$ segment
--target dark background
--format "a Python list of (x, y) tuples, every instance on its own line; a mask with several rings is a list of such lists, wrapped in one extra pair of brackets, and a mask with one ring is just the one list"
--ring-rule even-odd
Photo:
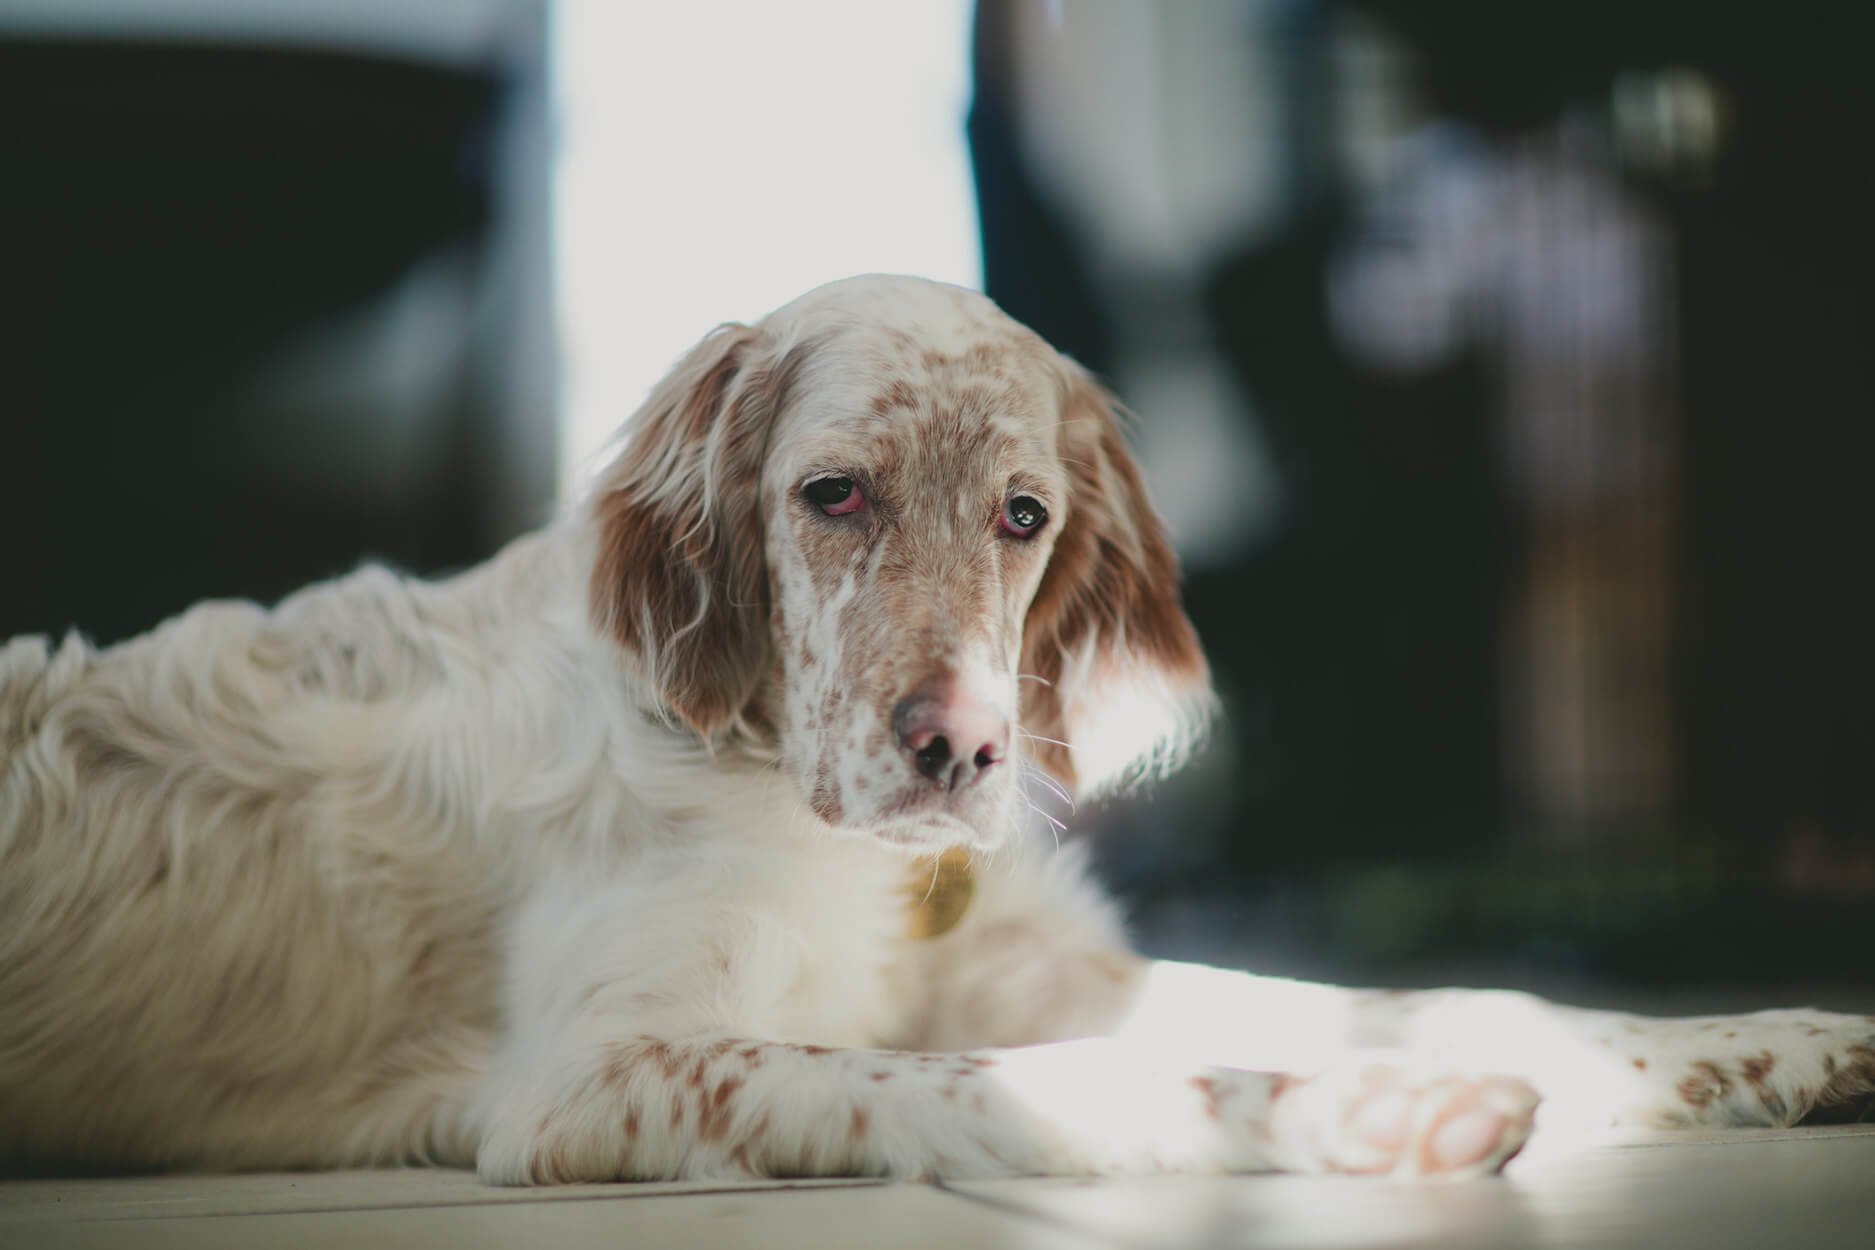
[[(1261, 57), (1259, 141), (1275, 155), (1273, 193), (1236, 236), (1172, 266), (1120, 260), (1087, 184), (1062, 178), (1039, 144), (1099, 117), (1054, 116), (1034, 66), (1071, 57), (1029, 0), (982, 0), (967, 135), (979, 194), (987, 292), (1120, 387), (1202, 352), (1258, 449), (1264, 509), (1189, 560), (1188, 602), (1215, 664), (1228, 727), (1181, 780), (1083, 817), (1149, 948), (1300, 974), (1370, 982), (1487, 981), (1666, 1007), (1808, 997), (1867, 1005), (1875, 979), (1875, 595), (1869, 594), (1875, 184), (1864, 168), (1875, 107), (1861, 46), (1823, 9), (1673, 3), (1271, 3), (1205, 7)], [(81, 628), (100, 643), (128, 637), (206, 595), (269, 598), (372, 557), (430, 573), (479, 560), (551, 508), (554, 398), (542, 305), (545, 176), (525, 129), (551, 91), (540, 8), (524, 4), (494, 53), (448, 62), (334, 48), (0, 31), (0, 535), (0, 636)], [(1212, 129), (1171, 118), (1156, 133), (1185, 167), (1204, 167)], [(1174, 516), (1207, 503), (1148, 455)], [(1177, 83), (1200, 71), (1160, 46), (1158, 71)], [(1082, 32), (1116, 10), (1068, 7)]]

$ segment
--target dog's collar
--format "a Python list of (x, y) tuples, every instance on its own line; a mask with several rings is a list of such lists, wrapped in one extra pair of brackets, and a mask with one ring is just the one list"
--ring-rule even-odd
[(954, 929), (966, 914), (974, 896), (975, 878), (969, 851), (960, 847), (951, 847), (932, 860), (920, 859), (907, 879), (908, 906), (906, 936), (914, 940), (924, 940), (938, 937)]

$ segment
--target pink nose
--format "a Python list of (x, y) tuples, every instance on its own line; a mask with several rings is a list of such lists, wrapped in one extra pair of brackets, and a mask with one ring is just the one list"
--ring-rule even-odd
[(970, 784), (1006, 756), (1010, 729), (1004, 715), (991, 705), (944, 690), (926, 690), (899, 701), (893, 709), (893, 727), (901, 749), (907, 753), (920, 773), (946, 790), (954, 791)]

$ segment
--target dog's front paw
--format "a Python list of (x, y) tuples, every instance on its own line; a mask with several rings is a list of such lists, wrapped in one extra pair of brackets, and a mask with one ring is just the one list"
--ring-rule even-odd
[(1875, 1112), (1875, 1018), (1802, 1010), (1776, 1010), (1740, 1016), (1658, 1021), (1631, 1021), (1609, 1030), (1600, 1040), (1627, 1067), (1628, 1106), (1616, 1110), (1615, 1121), (1666, 1127), (1723, 1127), (1784, 1126), (1811, 1119), (1859, 1119)]
[(1297, 1170), (1426, 1177), (1464, 1177), (1495, 1172), (1520, 1150), (1529, 1136), (1539, 1097), (1523, 1080), (1494, 1076), (1425, 1076), (1379, 1063), (1336, 1069), (1285, 1085), (1276, 1095), (1272, 1116), (1278, 1161)]

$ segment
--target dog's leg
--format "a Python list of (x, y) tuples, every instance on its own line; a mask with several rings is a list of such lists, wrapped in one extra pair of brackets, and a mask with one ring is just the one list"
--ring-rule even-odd
[(1855, 1117), (1875, 1107), (1875, 1018), (1804, 1010), (1682, 1020), (1660, 1019), (1564, 1007), (1524, 993), (1484, 990), (1379, 991), (1351, 989), (1142, 958), (1128, 950), (1110, 905), (1087, 880), (1075, 856), (1035, 857), (985, 881), (970, 924), (913, 951), (930, 1003), (908, 1040), (937, 1049), (1026, 1044), (1080, 1036), (1110, 1035), (1181, 1061), (1303, 1074), (1354, 1062), (1362, 1049), (1401, 1052), (1414, 1070), (1504, 1074), (1528, 1080), (1544, 1095), (1543, 1127), (1778, 1125), (1813, 1115)]
[(941, 1054), (823, 1047), (718, 1038), (667, 1041), (641, 1037), (619, 1040), (552, 1064), (526, 1088), (493, 1100), (478, 1157), (478, 1171), (490, 1182), (516, 1184), (627, 1179), (842, 1175), (977, 1177), (1011, 1175), (1286, 1169), (1411, 1174), (1468, 1174), (1494, 1169), (1521, 1147), (1536, 1100), (1523, 1083), (1492, 1079), (1416, 1081), (1393, 1069), (1368, 1064), (1304, 1079), (1160, 1062), (1118, 1042), (1100, 1039), (1016, 1049)]
[(1503, 1073), (1529, 1079), (1545, 1097), (1544, 1123), (1596, 1128), (1621, 1124), (1663, 1127), (1783, 1125), (1835, 1107), (1855, 1114), (1854, 1103), (1875, 1089), (1875, 1018), (1801, 1010), (1685, 1019), (1661, 1019), (1560, 1006), (1524, 993), (1479, 990), (1363, 991), (1282, 980), (1189, 965), (1140, 962), (1113, 1006), (1112, 1034), (1154, 1047), (1222, 1063), (1305, 1072), (1359, 1047), (1402, 1051), (1441, 1070)]

